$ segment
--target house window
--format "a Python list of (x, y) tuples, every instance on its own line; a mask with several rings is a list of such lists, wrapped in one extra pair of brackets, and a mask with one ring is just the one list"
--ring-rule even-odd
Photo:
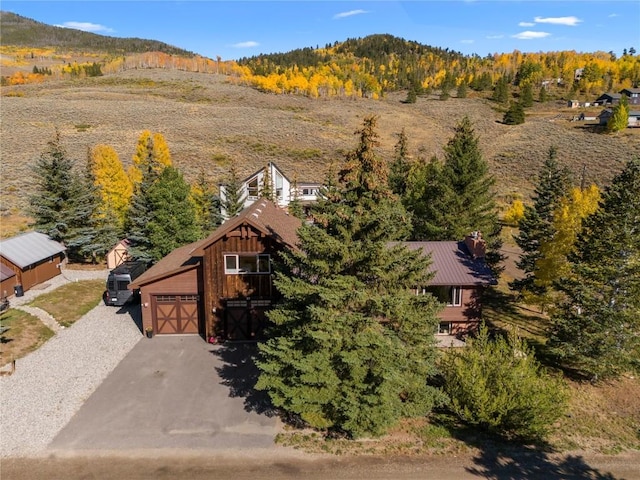
[(283, 197), (283, 176), (277, 172), (275, 174), (275, 188), (276, 198), (278, 199), (282, 199)]
[(440, 322), (438, 326), (438, 329), (437, 334), (440, 335), (451, 335), (452, 333), (452, 323), (450, 322)]
[(258, 175), (247, 182), (247, 194), (249, 198), (250, 199), (254, 199), (254, 200), (258, 197), (259, 193), (259, 180)]
[(270, 255), (266, 254), (228, 254), (224, 256), (225, 274), (266, 274), (270, 273)]
[(302, 191), (302, 195), (305, 196), (316, 196), (317, 194), (317, 188), (303, 188)]
[(462, 305), (462, 288), (458, 286), (430, 286), (432, 287), (419, 288), (416, 290), (416, 294), (423, 294), (430, 293), (442, 303), (444, 303), (449, 307)]

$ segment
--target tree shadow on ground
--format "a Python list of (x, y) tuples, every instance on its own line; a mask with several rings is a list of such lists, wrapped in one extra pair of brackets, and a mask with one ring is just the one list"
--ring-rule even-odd
[(257, 345), (253, 343), (231, 343), (221, 345), (210, 352), (222, 361), (223, 366), (215, 368), (222, 380), (222, 384), (230, 388), (230, 397), (244, 397), (244, 407), (246, 412), (253, 412), (271, 417), (279, 414), (272, 404), (267, 393), (256, 390), (255, 386), (259, 375), (259, 371), (254, 360), (257, 353)]
[(446, 427), (453, 436), (479, 452), (473, 458), (474, 466), (466, 467), (466, 471), (471, 474), (485, 479), (506, 480), (538, 479), (543, 480), (622, 480), (607, 472), (603, 472), (590, 466), (581, 455), (563, 455), (554, 450), (551, 446), (543, 442), (528, 444), (522, 444), (515, 441), (510, 441), (486, 432), (482, 432), (459, 424), (451, 416), (443, 415), (436, 418), (436, 423)]

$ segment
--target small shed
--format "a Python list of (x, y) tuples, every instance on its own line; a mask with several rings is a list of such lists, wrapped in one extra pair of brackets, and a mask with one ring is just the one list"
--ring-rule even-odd
[(15, 285), (17, 284), (17, 277), (16, 272), (11, 269), (7, 265), (0, 263), (0, 299), (7, 297), (13, 293)]
[(44, 282), (60, 274), (60, 268), (65, 260), (65, 252), (66, 248), (43, 233), (32, 231), (0, 242), (0, 262), (15, 272), (17, 279), (15, 285), (21, 285), (22, 291), (26, 291), (34, 286)]
[(129, 252), (129, 248), (130, 242), (126, 239), (122, 239), (107, 253), (106, 258), (107, 268), (110, 270), (114, 269), (125, 262), (131, 259)]

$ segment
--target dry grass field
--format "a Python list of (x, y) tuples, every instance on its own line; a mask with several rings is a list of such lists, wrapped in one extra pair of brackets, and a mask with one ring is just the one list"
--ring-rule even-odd
[(243, 176), (259, 169), (269, 160), (274, 161), (292, 178), (321, 181), (329, 164), (342, 162), (344, 153), (357, 144), (354, 133), (366, 115), (379, 115), (380, 154), (391, 159), (397, 133), (405, 128), (413, 157), (442, 157), (442, 148), (453, 134), (453, 127), (465, 114), (470, 117), (480, 138), (481, 148), (497, 180), (497, 191), (503, 200), (520, 193), (525, 199), (530, 195), (534, 178), (551, 145), (558, 147), (559, 158), (579, 174), (585, 165), (587, 182), (606, 183), (626, 159), (640, 152), (640, 129), (626, 131), (616, 136), (600, 134), (581, 123), (568, 121), (575, 113), (560, 102), (538, 105), (529, 111), (526, 123), (519, 126), (507, 126), (500, 123), (503, 114), (491, 101), (481, 98), (438, 100), (436, 96), (419, 98), (416, 104), (404, 104), (405, 92), (391, 94), (381, 100), (351, 99), (312, 99), (261, 93), (248, 87), (230, 83), (229, 77), (158, 69), (125, 71), (119, 74), (73, 81), (62, 81), (33, 85), (2, 87), (0, 109), (1, 158), (2, 174), (0, 194), (3, 237), (25, 223), (14, 217), (23, 213), (34, 182), (31, 167), (58, 129), (69, 155), (79, 164), (86, 161), (88, 149), (100, 143), (113, 145), (126, 167), (130, 164), (139, 134), (146, 129), (162, 133), (168, 142), (175, 163), (191, 181), (202, 167), (214, 183), (222, 181), (233, 161)]

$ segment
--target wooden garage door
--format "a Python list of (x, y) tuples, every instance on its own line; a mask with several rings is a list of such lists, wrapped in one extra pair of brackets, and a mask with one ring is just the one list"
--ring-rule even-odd
[(153, 297), (153, 320), (157, 334), (199, 334), (198, 321), (198, 295), (157, 295)]

